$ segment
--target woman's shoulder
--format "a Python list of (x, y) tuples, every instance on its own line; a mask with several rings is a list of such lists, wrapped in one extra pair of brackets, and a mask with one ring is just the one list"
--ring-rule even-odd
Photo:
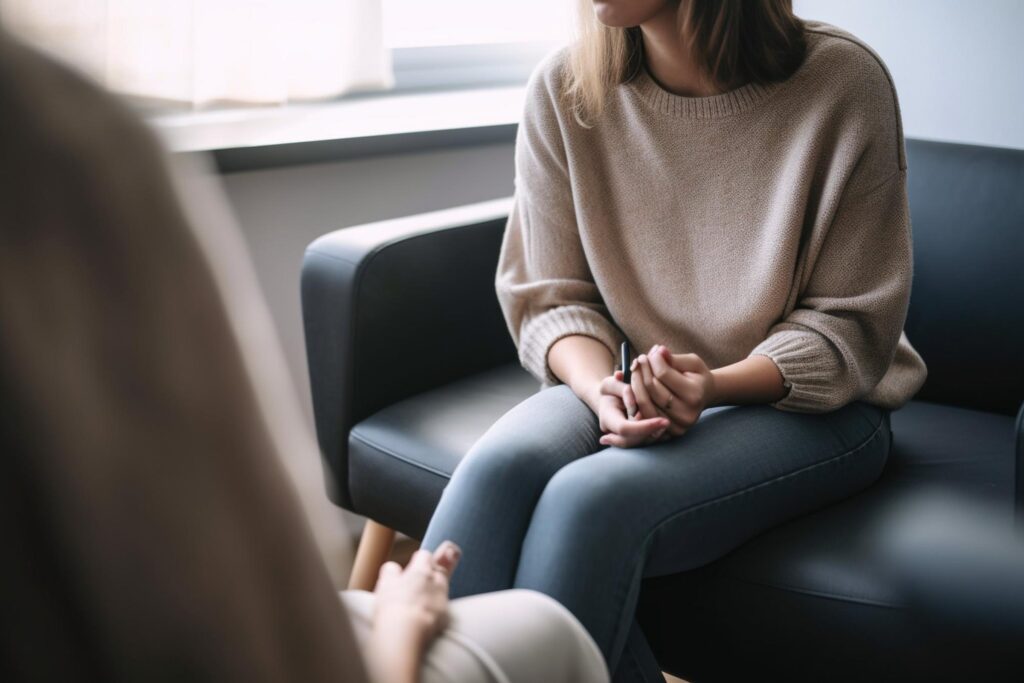
[(565, 44), (551, 49), (537, 62), (528, 79), (524, 89), (524, 97), (520, 121), (522, 130), (531, 138), (537, 135), (543, 138), (560, 137), (564, 135), (570, 119), (569, 107), (566, 100), (563, 84), (566, 80), (571, 45)]
[[(828, 120), (832, 126), (845, 126), (848, 130), (880, 136), (895, 146), (895, 152), (900, 168), (905, 167), (903, 144), (902, 120), (898, 96), (890, 71), (881, 56), (863, 40), (846, 30), (821, 21), (804, 21), (808, 47), (805, 61), (790, 84), (798, 98), (806, 102), (807, 93), (820, 105), (811, 107), (821, 121)], [(829, 112), (827, 117), (819, 116), (823, 110)]]
[(571, 45), (567, 44), (562, 44), (551, 49), (543, 55), (533, 68), (525, 86), (526, 101), (542, 105), (546, 108), (557, 108), (564, 92), (563, 88), (567, 75)]
[(881, 93), (895, 98), (895, 86), (889, 70), (881, 56), (867, 43), (849, 31), (824, 22), (808, 20), (804, 24), (808, 48), (804, 66), (800, 69), (807, 77), (813, 78), (843, 94), (851, 95)]

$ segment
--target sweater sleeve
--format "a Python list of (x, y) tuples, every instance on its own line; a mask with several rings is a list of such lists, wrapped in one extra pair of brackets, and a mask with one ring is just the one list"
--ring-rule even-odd
[(515, 193), (501, 247), (495, 282), (497, 297), (523, 367), (549, 387), (562, 382), (551, 371), (547, 361), (548, 351), (557, 340), (570, 335), (585, 335), (602, 342), (615, 357), (624, 336), (613, 322), (591, 273), (579, 234), (559, 118), (556, 111), (555, 60), (550, 59), (541, 63), (528, 81), (526, 102), (515, 145)]
[(895, 354), (908, 309), (912, 274), (912, 245), (904, 165), (867, 190), (850, 193), (846, 190), (813, 262), (804, 266), (811, 271), (792, 312), (769, 330), (769, 335), (749, 353), (770, 357), (778, 367), (790, 391), (772, 406), (782, 409), (799, 412), (825, 412), (834, 410), (868, 393), (883, 377)]

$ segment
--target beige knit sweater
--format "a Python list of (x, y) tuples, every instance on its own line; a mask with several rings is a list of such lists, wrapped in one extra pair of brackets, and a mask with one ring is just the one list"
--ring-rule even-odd
[(661, 342), (675, 353), (695, 352), (713, 369), (758, 353), (776, 362), (790, 391), (772, 406), (797, 412), (825, 412), (857, 399), (892, 409), (907, 402), (925, 382), (926, 366), (903, 332), (912, 278), (911, 228), (906, 193), (906, 163), (899, 106), (889, 72), (876, 54), (859, 39), (827, 23), (807, 22), (808, 55), (798, 71), (783, 83), (744, 86), (717, 96), (685, 97), (663, 90), (644, 69), (637, 78), (612, 90), (605, 113), (590, 130), (578, 125), (559, 96), (567, 46), (551, 52), (532, 74), (515, 150), (515, 198), (505, 231), (495, 282), (498, 298), (523, 365), (547, 387), (560, 383), (547, 364), (547, 351), (561, 337), (579, 333), (602, 341), (617, 358), (620, 341), (627, 340), (638, 354)]

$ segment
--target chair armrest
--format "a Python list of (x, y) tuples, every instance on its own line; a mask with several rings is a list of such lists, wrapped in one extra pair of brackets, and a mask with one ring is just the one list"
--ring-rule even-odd
[(1015, 422), (1016, 470), (1015, 505), (1017, 516), (1017, 522), (1024, 529), (1024, 402), (1022, 402)]
[(303, 321), (317, 437), (328, 472), (328, 495), (339, 505), (351, 509), (347, 462), (349, 430), (359, 421), (402, 399), (518, 358), (494, 291), (497, 261), (512, 199), (504, 199), (342, 229), (317, 238), (305, 251), (301, 284)]

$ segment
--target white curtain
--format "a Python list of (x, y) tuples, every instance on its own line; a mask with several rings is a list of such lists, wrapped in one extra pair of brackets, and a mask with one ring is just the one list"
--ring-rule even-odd
[(0, 17), (9, 30), (77, 64), (112, 89), (141, 98), (200, 107), (212, 104), (271, 104), (331, 98), (352, 91), (389, 89), (394, 83), (390, 54), (383, 41), (381, 0), (0, 0)]

